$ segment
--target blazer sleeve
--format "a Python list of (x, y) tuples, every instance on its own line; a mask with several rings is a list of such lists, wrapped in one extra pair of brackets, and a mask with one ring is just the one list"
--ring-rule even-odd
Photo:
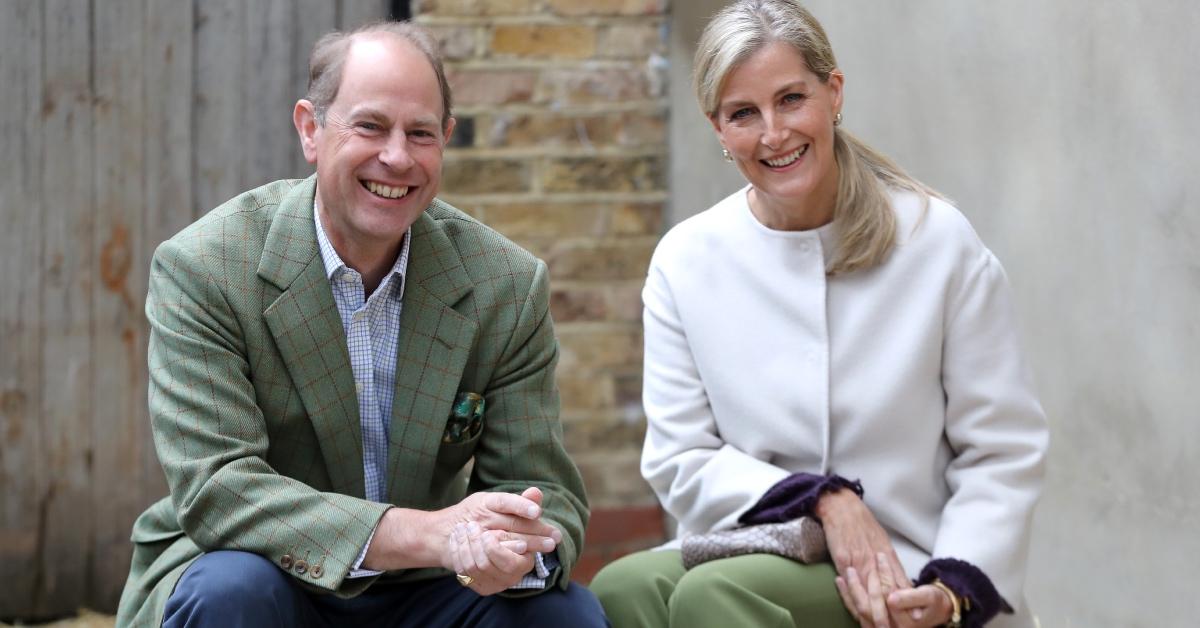
[[(150, 377), (149, 403), (156, 449), (164, 470), (181, 530), (202, 550), (233, 549), (260, 554), (305, 584), (351, 596), (363, 590), (373, 578), (342, 580), (388, 506), (336, 493), (320, 492), (297, 480), (277, 474), (266, 461), (269, 442), (264, 418), (256, 402), (243, 334), (226, 293), (205, 265), (207, 256), (172, 239), (159, 248), (152, 262), (146, 310), (151, 330), (148, 353)], [(302, 559), (306, 569), (295, 568)]]
[(1022, 357), (1007, 280), (1001, 265), (986, 249), (949, 299), (943, 354), (942, 381), (946, 397), (945, 434), (953, 454), (944, 474), (951, 495), (943, 510), (932, 556), (958, 558), (979, 567), (991, 580), (1003, 597), (1015, 606), (1021, 603), (1032, 516), (1041, 488), (1048, 437), (1047, 421), (1033, 390), (1032, 377)]
[[(475, 463), (467, 492), (496, 491), (519, 493), (534, 485), (543, 491), (543, 518), (563, 531), (563, 539), (556, 550), (560, 567), (551, 574), (545, 586), (567, 588), (571, 570), (578, 558), (589, 513), (581, 474), (565, 450), (559, 410), (560, 404), (555, 378), (558, 347), (549, 310), (549, 285), (546, 265), (538, 259), (529, 290), (524, 296), (512, 326), (502, 325), (509, 337), (484, 394), (486, 401), (486, 428), (474, 453)], [(536, 594), (540, 589), (506, 591), (500, 595), (515, 597)]]
[(724, 441), (719, 432), (700, 372), (690, 348), (686, 330), (674, 300), (663, 258), (670, 255), (660, 243), (643, 291), (645, 347), (643, 400), (648, 424), (640, 470), (668, 512), (679, 521), (684, 531), (699, 532), (732, 528), (741, 514), (753, 505), (774, 485), (789, 475), (788, 471), (752, 456)]

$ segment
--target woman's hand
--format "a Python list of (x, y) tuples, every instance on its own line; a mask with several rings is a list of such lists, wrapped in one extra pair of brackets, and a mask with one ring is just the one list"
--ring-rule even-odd
[(815, 510), (823, 525), (829, 550), (839, 575), (836, 584), (845, 606), (864, 628), (892, 628), (886, 597), (893, 591), (912, 588), (887, 534), (860, 498), (851, 491), (843, 490), (822, 495)]
[[(854, 607), (849, 607), (853, 616), (863, 627), (878, 628), (884, 626), (895, 628), (931, 628), (945, 624), (952, 616), (952, 604), (944, 590), (932, 585), (924, 585), (914, 588), (896, 588), (889, 574), (889, 559), (881, 552), (877, 557), (877, 569), (864, 582), (855, 568), (848, 569), (848, 576), (838, 578), (838, 587), (844, 598), (853, 600)], [(877, 605), (877, 596), (882, 593), (886, 600), (886, 608), (880, 609)], [(866, 606), (871, 608), (870, 616), (856, 612), (856, 607)]]
[(953, 605), (946, 592), (933, 585), (922, 585), (915, 588), (893, 592), (887, 596), (887, 604), (896, 625), (900, 628), (928, 628), (943, 625), (951, 619)]

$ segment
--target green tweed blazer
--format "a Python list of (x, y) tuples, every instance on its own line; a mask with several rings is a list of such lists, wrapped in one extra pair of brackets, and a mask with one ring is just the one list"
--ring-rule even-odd
[[(118, 625), (159, 626), (165, 602), (185, 568), (206, 550), (235, 549), (264, 555), (309, 589), (348, 597), (360, 593), (378, 578), (344, 578), (388, 505), (365, 500), (360, 419), (345, 334), (320, 257), (313, 218), (315, 179), (274, 182), (229, 200), (160, 246), (153, 257), (146, 311), (151, 327), (149, 350), (150, 408), (156, 447), (171, 493), (153, 505), (133, 524), (133, 564), (120, 602)], [(492, 230), (437, 199), (413, 225), (398, 351), (395, 395), (390, 425), (387, 487), (390, 504), (430, 510), (449, 506), (474, 491), (521, 491), (532, 485), (544, 490), (544, 517), (564, 532), (552, 585), (565, 587), (580, 550), (588, 512), (581, 476), (563, 448), (554, 373), (558, 352), (549, 311), (546, 265)], [(486, 398), (482, 431), (466, 442), (442, 443), (456, 394), (475, 391)], [(384, 578), (414, 579), (446, 574), (442, 569), (385, 573)]]

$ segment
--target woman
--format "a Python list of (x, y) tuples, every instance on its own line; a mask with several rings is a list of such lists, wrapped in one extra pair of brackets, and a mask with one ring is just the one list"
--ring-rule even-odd
[(615, 626), (892, 626), (983, 625), (1028, 626), (1033, 623), (1022, 593), (1030, 520), (1040, 489), (1048, 430), (1019, 350), (1004, 270), (957, 209), (840, 127), (844, 80), (822, 27), (805, 9), (790, 0), (740, 0), (716, 15), (703, 33), (694, 64), (696, 94), (730, 160), (750, 185), (668, 232), (655, 251), (645, 288), (645, 405), (649, 423), (641, 470), (685, 535), (810, 515), (822, 521), (834, 564), (806, 565), (766, 554), (721, 559), (685, 571), (678, 550), (648, 551), (619, 560), (602, 571), (592, 584)]

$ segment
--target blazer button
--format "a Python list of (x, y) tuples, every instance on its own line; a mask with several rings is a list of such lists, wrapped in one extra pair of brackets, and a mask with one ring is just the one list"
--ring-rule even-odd
[(310, 576), (314, 579), (320, 579), (323, 575), (323, 569), (322, 565), (318, 564), (312, 566), (310, 570)]
[(293, 559), (288, 553), (279, 558), (279, 563), (282, 568), (286, 570), (291, 568), (293, 564)]
[(296, 573), (300, 574), (304, 574), (308, 569), (308, 564), (303, 560), (297, 560), (294, 565), (294, 569)]

